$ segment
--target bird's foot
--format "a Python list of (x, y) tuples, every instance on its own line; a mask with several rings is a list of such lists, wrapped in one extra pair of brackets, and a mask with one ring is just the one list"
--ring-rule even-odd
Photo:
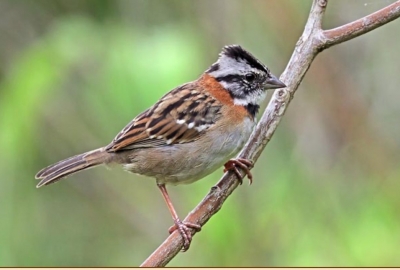
[(176, 220), (174, 225), (169, 228), (169, 232), (170, 234), (174, 232), (176, 230), (178, 230), (181, 235), (183, 239), (183, 246), (182, 251), (184, 252), (188, 250), (190, 246), (192, 239), (192, 234), (191, 229), (195, 230), (195, 232), (199, 232), (201, 230), (201, 226), (193, 223), (187, 222), (183, 222), (179, 220)]
[(250, 170), (253, 166), (254, 165), (252, 161), (246, 159), (240, 158), (236, 158), (238, 159), (230, 159), (224, 166), (224, 172), (230, 171), (231, 170), (236, 174), (239, 180), (240, 184), (242, 184), (244, 176), (242, 176), (238, 169), (239, 168), (240, 168), (244, 171), (247, 176), (249, 180), (249, 184), (252, 184), (253, 177), (251, 172), (250, 171)]

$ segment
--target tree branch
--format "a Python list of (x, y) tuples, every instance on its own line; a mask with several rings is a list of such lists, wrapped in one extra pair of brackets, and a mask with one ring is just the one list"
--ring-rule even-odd
[(329, 48), (330, 47), (352, 39), (359, 36), (367, 33), (383, 25), (396, 19), (400, 16), (400, 1), (397, 1), (392, 4), (380, 10), (362, 18), (342, 26), (332, 29), (323, 31), (324, 36), (322, 45), (323, 49)]
[[(280, 89), (275, 92), (258, 124), (245, 147), (239, 155), (239, 157), (256, 161), (273, 135), (298, 87), (316, 55), (324, 49), (366, 33), (395, 19), (400, 16), (400, 0), (393, 4), (379, 11), (351, 23), (331, 30), (323, 31), (321, 28), (322, 20), (328, 1), (329, 0), (314, 0), (311, 9), (304, 31), (302, 35), (297, 43), (292, 56), (285, 70), (280, 78), (288, 87), (284, 89)], [(212, 216), (220, 210), (224, 202), (237, 187), (239, 183), (235, 174), (227, 172), (211, 190), (195, 209), (191, 211), (185, 219), (186, 221), (203, 226)], [(182, 240), (178, 231), (175, 231), (143, 262), (142, 267), (157, 267), (164, 266), (174, 257), (178, 254), (182, 247)]]

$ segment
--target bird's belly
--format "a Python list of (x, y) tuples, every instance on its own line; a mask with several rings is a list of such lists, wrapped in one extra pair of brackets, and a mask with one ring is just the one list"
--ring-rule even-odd
[(196, 141), (184, 144), (180, 144), (170, 145), (163, 147), (132, 150), (130, 155), (131, 163), (123, 165), (125, 169), (131, 172), (156, 178), (158, 183), (172, 184), (173, 185), (191, 183), (200, 179), (211, 173), (220, 167), (240, 151), (249, 137), (254, 125), (253, 121), (248, 118), (243, 125), (232, 128), (229, 132), (222, 133), (218, 130), (212, 131), (210, 130), (207, 134)]

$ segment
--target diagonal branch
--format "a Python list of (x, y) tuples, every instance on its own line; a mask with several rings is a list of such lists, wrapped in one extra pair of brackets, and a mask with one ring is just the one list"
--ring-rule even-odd
[(349, 40), (359, 36), (367, 33), (381, 26), (398, 18), (400, 14), (400, 0), (399, 0), (380, 10), (362, 18), (342, 26), (332, 29), (323, 31), (324, 37), (322, 46), (324, 50), (325, 49)]
[[(280, 89), (275, 92), (258, 124), (245, 147), (239, 155), (239, 157), (256, 161), (271, 138), (282, 118), (294, 94), (312, 62), (319, 52), (326, 48), (340, 43), (366, 33), (395, 19), (400, 16), (400, 1), (397, 2), (381, 10), (354, 22), (331, 30), (323, 31), (321, 28), (321, 24), (328, 0), (313, 0), (311, 10), (303, 33), (296, 45), (292, 56), (285, 70), (280, 78), (288, 87), (284, 89)], [(234, 173), (226, 173), (199, 204), (195, 209), (190, 212), (184, 221), (198, 224), (202, 226), (216, 213), (220, 210), (224, 202), (237, 187), (239, 183)], [(178, 254), (182, 247), (182, 238), (176, 230), (143, 262), (142, 267), (157, 267), (164, 266), (173, 258)]]

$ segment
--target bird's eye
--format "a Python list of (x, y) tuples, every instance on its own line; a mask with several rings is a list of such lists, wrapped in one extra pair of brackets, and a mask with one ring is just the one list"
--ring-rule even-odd
[(250, 82), (254, 81), (255, 77), (256, 77), (254, 73), (249, 73), (245, 75), (245, 77), (246, 81)]

